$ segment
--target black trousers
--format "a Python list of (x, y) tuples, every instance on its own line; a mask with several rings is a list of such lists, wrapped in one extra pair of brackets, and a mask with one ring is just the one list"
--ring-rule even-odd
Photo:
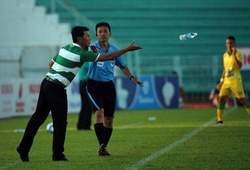
[(41, 84), (39, 96), (36, 110), (30, 119), (26, 127), (24, 135), (19, 146), (24, 150), (22, 151), (29, 153), (31, 147), (35, 136), (39, 128), (44, 122), (48, 116), (50, 111), (51, 111), (53, 122), (54, 131), (53, 136), (53, 144), (52, 149), (53, 153), (53, 157), (62, 157), (64, 150), (64, 145), (66, 133), (67, 119), (67, 110), (68, 112), (67, 97), (66, 90), (61, 86), (53, 82), (47, 81), (49, 80), (44, 79)]
[(81, 111), (80, 109), (77, 125), (77, 129), (90, 129), (91, 124), (92, 110), (90, 103), (89, 103), (87, 91), (86, 92), (87, 81), (80, 81), (79, 86), (79, 90), (81, 98)]

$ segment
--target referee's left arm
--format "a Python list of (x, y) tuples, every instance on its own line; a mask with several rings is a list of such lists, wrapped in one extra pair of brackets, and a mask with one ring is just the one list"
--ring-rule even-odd
[(143, 86), (143, 83), (135, 78), (131, 73), (127, 66), (124, 66), (120, 67), (120, 68), (125, 75), (134, 83), (140, 85), (138, 86)]

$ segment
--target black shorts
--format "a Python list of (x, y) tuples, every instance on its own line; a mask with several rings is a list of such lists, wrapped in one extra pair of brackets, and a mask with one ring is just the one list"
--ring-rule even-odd
[(103, 108), (104, 110), (104, 116), (110, 117), (114, 117), (114, 115), (116, 104), (116, 92), (115, 87), (113, 81), (103, 82), (97, 81), (90, 79), (88, 79), (87, 84), (87, 89), (88, 95), (93, 112), (95, 112), (100, 109)]

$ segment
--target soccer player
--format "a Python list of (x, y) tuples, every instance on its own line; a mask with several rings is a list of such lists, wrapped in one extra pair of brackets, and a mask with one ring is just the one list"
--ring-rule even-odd
[(17, 153), (18, 151), (20, 157), (23, 162), (29, 162), (29, 157), (28, 155), (34, 140), (35, 135), (36, 135), (39, 128), (44, 122), (48, 116), (50, 111), (52, 115), (54, 130), (53, 136), (52, 153), (52, 161), (68, 161), (68, 160), (63, 153), (64, 151), (64, 145), (66, 133), (68, 104), (67, 103), (67, 96), (65, 87), (67, 87), (71, 82), (84, 62), (92, 61), (93, 62), (109, 60), (113, 59), (130, 51), (141, 49), (141, 47), (133, 44), (135, 43), (133, 42), (127, 46), (127, 47), (117, 51), (104, 54), (97, 53), (86, 50), (90, 44), (90, 35), (87, 27), (75, 26), (71, 32), (73, 43), (67, 45), (61, 48), (59, 52), (53, 59), (49, 64), (50, 69), (43, 80), (41, 84), (39, 96), (36, 109), (34, 113), (31, 117), (26, 127), (25, 132), (21, 141), (17, 148)]
[(212, 89), (209, 96), (209, 100), (212, 106), (217, 107), (218, 107), (219, 92), (220, 85), (219, 87), (220, 83), (220, 81), (218, 81), (215, 88)]
[(229, 96), (230, 96), (232, 92), (234, 95), (238, 100), (246, 109), (249, 114), (250, 114), (250, 105), (246, 100), (243, 87), (240, 69), (241, 69), (242, 65), (242, 54), (236, 50), (236, 41), (234, 37), (233, 36), (229, 36), (226, 40), (226, 46), (227, 50), (224, 54), (223, 57), (224, 69), (220, 81), (219, 88), (220, 86), (219, 99), (219, 104), (217, 108), (217, 118), (218, 120), (217, 125), (219, 125), (223, 124), (223, 115), (225, 107), (225, 104)]
[[(120, 56), (115, 59), (102, 62), (91, 62), (89, 68), (87, 85), (88, 95), (91, 101), (92, 109), (95, 114), (94, 123), (94, 127), (97, 138), (100, 146), (98, 152), (100, 156), (110, 156), (106, 149), (107, 146), (112, 133), (113, 127), (113, 121), (116, 103), (116, 92), (114, 84), (114, 65), (118, 66), (121, 70), (132, 82), (141, 86), (144, 84), (139, 81), (133, 76), (128, 68), (125, 63), (124, 59)], [(108, 42), (111, 35), (111, 29), (109, 24), (105, 22), (101, 22), (96, 25), (95, 31), (96, 29), (96, 36), (98, 40), (93, 44), (98, 50), (100, 54), (105, 54), (109, 52), (117, 51), (119, 49), (113, 45)]]

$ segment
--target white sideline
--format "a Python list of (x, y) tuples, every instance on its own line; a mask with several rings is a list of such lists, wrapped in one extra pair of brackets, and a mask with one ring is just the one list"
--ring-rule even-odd
[(132, 127), (135, 126), (145, 123), (143, 121), (139, 121), (141, 122), (138, 122), (131, 124), (121, 127), (121, 129), (127, 129)]
[[(135, 164), (129, 167), (128, 170), (136, 170), (138, 169), (145, 164), (150, 161), (166, 153), (171, 149), (181, 144), (194, 136), (204, 129), (210, 124), (215, 122), (217, 120), (216, 116), (215, 118), (213, 118), (209, 121), (201, 126), (192, 131), (191, 133), (186, 135), (180, 139), (173, 143), (169, 145), (157, 152), (141, 160)], [(232, 112), (232, 111), (236, 109), (234, 108), (225, 112), (224, 115), (226, 115)]]

